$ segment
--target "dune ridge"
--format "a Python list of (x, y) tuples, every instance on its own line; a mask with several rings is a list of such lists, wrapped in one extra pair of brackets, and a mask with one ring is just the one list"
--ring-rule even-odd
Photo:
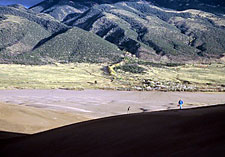
[(161, 156), (225, 156), (225, 105), (217, 105), (215, 106), (181, 110), (171, 110), (146, 113), (130, 114), (105, 118), (74, 124), (25, 137), (18, 141), (5, 145), (0, 151), (0, 155), (9, 156), (31, 156), (85, 156)]

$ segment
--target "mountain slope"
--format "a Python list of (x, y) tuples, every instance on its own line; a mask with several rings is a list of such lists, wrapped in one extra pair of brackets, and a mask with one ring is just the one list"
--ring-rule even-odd
[[(75, 0), (46, 0), (28, 9), (18, 5), (14, 5), (6, 7), (0, 7), (0, 11), (2, 30), (2, 37), (0, 51), (1, 63), (12, 63), (42, 64), (56, 62), (117, 62), (121, 59), (121, 51), (127, 51), (141, 59), (153, 62), (202, 62), (221, 61), (225, 54), (225, 16), (221, 13), (214, 14), (202, 11), (206, 7), (211, 7), (216, 5), (216, 9), (211, 9), (211, 13), (215, 10), (223, 10), (224, 4), (222, 1), (218, 1), (212, 2), (204, 0), (191, 0), (187, 1), (183, 0), (174, 0), (167, 3), (163, 0), (155, 1), (150, 1), (131, 0), (125, 1), (113, 0), (109, 1), (101, 0), (91, 0), (87, 1)], [(171, 10), (170, 4), (177, 4), (175, 10)], [(199, 10), (189, 9), (198, 4)], [(180, 3), (186, 4), (184, 8), (180, 7)], [(94, 33), (100, 37), (94, 36)], [(87, 37), (90, 36), (90, 41)], [(22, 20), (23, 22), (17, 22)]]
[(12, 142), (1, 148), (0, 154), (3, 156), (31, 156), (50, 156), (54, 157), (61, 156), (78, 156), (82, 157), (91, 156), (104, 156), (113, 157), (128, 156), (132, 157), (141, 156), (225, 156), (225, 135), (224, 131), (225, 123), (225, 105), (218, 105), (218, 106), (199, 108), (184, 110), (173, 110), (157, 112), (125, 115), (94, 120), (72, 125), (25, 137), (19, 141)]
[(33, 64), (43, 64), (55, 62), (88, 62), (116, 62), (120, 60), (122, 53), (117, 47), (91, 33), (87, 32), (75, 27), (70, 30), (68, 29), (72, 28), (65, 25), (66, 24), (61, 23), (52, 17), (46, 14), (41, 14), (33, 12), (27, 9), (20, 5), (11, 5), (13, 6), (0, 7), (0, 50), (0, 63), (10, 63)]
[(11, 62), (8, 56), (15, 56), (19, 54), (21, 54), (28, 51), (31, 51), (36, 44), (41, 40), (51, 35), (51, 33), (46, 30), (35, 22), (32, 22), (24, 18), (18, 16), (10, 15), (0, 15), (1, 20), (0, 21), (0, 29), (1, 27), (0, 36), (0, 62)]
[(30, 64), (50, 64), (59, 62), (62, 63), (78, 62), (105, 63), (109, 63), (120, 62), (123, 57), (123, 52), (119, 50), (116, 46), (102, 39), (96, 35), (85, 31), (81, 29), (75, 27), (64, 32), (61, 32), (56, 35), (53, 35), (42, 40), (30, 51), (15, 55), (8, 55), (11, 53), (3, 53), (0, 55), (4, 54), (2, 63), (9, 63)]
[(190, 60), (203, 60), (211, 58), (220, 58), (225, 51), (225, 41), (224, 37), (225, 33), (225, 18), (221, 16), (217, 16), (213, 14), (195, 10), (177, 11), (170, 10), (157, 7), (146, 2), (120, 2), (122, 3), (110, 4), (104, 4), (92, 7), (80, 16), (75, 15), (65, 19), (64, 23), (70, 26), (76, 26), (88, 31), (95, 33), (106, 40), (117, 45), (120, 48), (130, 52), (140, 58), (147, 60), (185, 61)]
[(36, 12), (47, 13), (49, 14), (58, 20), (62, 21), (67, 15), (72, 13), (75, 14), (80, 14), (89, 9), (89, 7), (93, 6), (94, 4), (94, 3), (90, 1), (84, 2), (86, 1), (80, 1), (62, 0), (64, 1), (56, 0), (50, 0), (48, 1), (44, 1), (30, 8), (32, 10)]
[[(0, 51), (1, 51), (0, 55), (1, 61), (4, 57), (6, 59), (4, 59), (7, 63), (7, 56), (13, 56), (24, 53), (24, 52), (31, 51), (36, 44), (41, 40), (49, 36), (51, 32), (49, 32), (39, 25), (33, 22), (27, 20), (17, 16), (7, 15), (5, 16), (0, 16), (5, 19), (1, 21), (0, 25), (1, 29), (0, 36), (4, 38), (0, 38)], [(31, 30), (35, 30), (36, 31), (31, 31)]]
[(148, 0), (159, 6), (172, 9), (179, 10), (195, 9), (199, 10), (206, 11), (214, 13), (220, 13), (224, 14), (225, 12), (225, 1), (221, 0), (186, 0)]
[(117, 62), (121, 60), (123, 53), (114, 45), (102, 39), (96, 35), (75, 27), (73, 27), (73, 28), (63, 33), (56, 36), (51, 37), (43, 43), (42, 43), (31, 52), (35, 55), (39, 54), (43, 58), (50, 58), (56, 61), (63, 62), (61, 63), (74, 62), (92, 62), (96, 63), (109, 62)]
[(11, 58), (13, 58), (19, 55), (32, 50), (35, 46), (37, 44), (42, 40), (46, 38), (59, 31), (67, 30), (69, 27), (61, 23), (48, 15), (34, 13), (24, 7), (20, 5), (13, 5), (5, 7), (1, 6), (0, 7), (0, 63), (10, 63), (12, 62)]
[[(80, 0), (46, 0), (42, 2), (32, 7), (31, 6), (31, 10), (38, 12), (47, 13), (51, 15), (57, 19), (61, 21), (69, 14), (73, 14), (77, 15), (83, 13), (93, 6), (101, 4), (112, 4), (117, 3), (122, 1), (129, 2), (140, 2), (140, 0), (90, 0), (86, 1)], [(210, 11), (214, 13), (220, 13), (224, 14), (225, 12), (225, 2), (222, 0), (213, 0), (215, 1), (207, 0), (146, 0), (146, 2), (148, 2), (157, 6), (176, 10), (197, 9), (197, 10)]]
[(53, 33), (55, 33), (59, 31), (68, 29), (69, 27), (61, 23), (55, 19), (50, 16), (46, 14), (42, 14), (36, 13), (27, 9), (24, 7), (20, 5), (12, 5), (10, 6), (0, 6), (0, 15), (12, 15), (21, 17), (33, 22), (34, 22), (40, 25), (50, 32)]

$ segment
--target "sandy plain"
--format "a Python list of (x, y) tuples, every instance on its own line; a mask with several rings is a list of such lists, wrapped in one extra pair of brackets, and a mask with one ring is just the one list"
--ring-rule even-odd
[[(158, 92), (122, 91), (100, 90), (84, 90), (80, 91), (66, 90), (0, 90), (0, 131), (5, 131), (21, 133), (35, 133), (70, 124), (88, 120), (130, 113), (149, 112), (153, 111), (174, 109), (178, 108), (177, 103), (179, 99), (184, 100), (184, 108), (188, 108), (213, 105), (218, 104), (224, 104), (225, 100), (225, 93), (204, 93), (196, 92), (198, 93), (186, 92)], [(130, 108), (129, 113), (127, 110), (129, 106)]]

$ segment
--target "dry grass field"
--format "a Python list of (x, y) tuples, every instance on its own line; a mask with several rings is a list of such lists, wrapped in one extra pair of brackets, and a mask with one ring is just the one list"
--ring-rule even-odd
[(33, 66), (29, 65), (3, 64), (0, 65), (0, 89), (72, 89), (76, 90), (83, 89), (109, 89), (132, 90), (155, 90), (178, 91), (224, 91), (225, 83), (225, 64), (189, 64), (173, 66), (168, 66), (161, 64), (138, 64), (138, 66), (144, 69), (144, 73), (133, 73), (119, 69), (114, 71), (112, 75), (109, 74), (106, 69), (107, 65), (103, 64), (97, 64), (77, 63), (75, 64), (61, 64), (51, 65)]
[(0, 65), (1, 72), (0, 73), (0, 89), (11, 89), (15, 88), (24, 89), (28, 88), (29, 89), (48, 89), (67, 88), (71, 89), (90, 88), (95, 88), (96, 86), (94, 82), (96, 80), (98, 80), (98, 87), (107, 87), (110, 80), (103, 76), (103, 71), (101, 70), (102, 66), (97, 64), (87, 64), (75, 64), (45, 65), (41, 66), (19, 65)]

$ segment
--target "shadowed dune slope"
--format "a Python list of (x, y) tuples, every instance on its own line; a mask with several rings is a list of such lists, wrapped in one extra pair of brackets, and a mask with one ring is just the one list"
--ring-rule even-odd
[(160, 156), (225, 156), (225, 105), (218, 105), (218, 106), (181, 110), (174, 110), (146, 113), (125, 115), (100, 119), (71, 125), (26, 137), (22, 140), (9, 144), (2, 148), (0, 155), (9, 156), (80, 156), (108, 156)]
[(24, 137), (28, 135), (29, 134), (16, 133), (10, 132), (0, 131), (0, 147), (2, 147), (4, 145), (8, 144), (12, 142), (16, 142), (14, 141), (19, 140)]
[(0, 140), (3, 140), (16, 138), (26, 136), (26, 134), (16, 133), (11, 133), (3, 131), (0, 131)]

